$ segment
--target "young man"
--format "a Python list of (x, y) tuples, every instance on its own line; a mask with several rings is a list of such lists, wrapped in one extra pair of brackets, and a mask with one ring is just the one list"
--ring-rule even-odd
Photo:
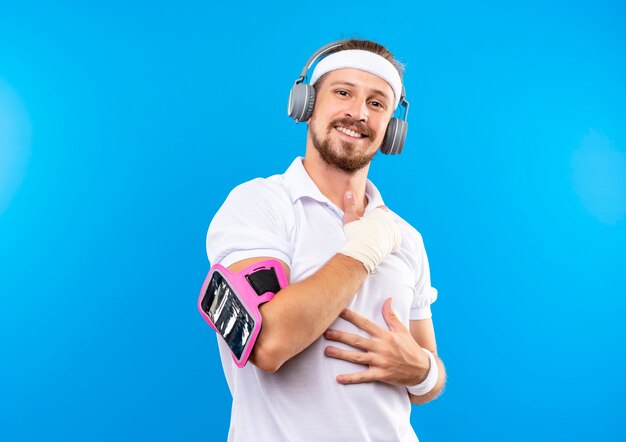
[(237, 369), (224, 342), (219, 343), (223, 367), (233, 398), (229, 441), (417, 441), (417, 437), (410, 424), (410, 403), (421, 404), (436, 398), (445, 384), (445, 370), (437, 354), (430, 304), (437, 298), (437, 291), (431, 287), (428, 262), (420, 233), (384, 206), (381, 195), (367, 177), (371, 159), (380, 148), (402, 92), (401, 67), (384, 47), (365, 40), (348, 40), (320, 60), (310, 78), (316, 94), (308, 131), (305, 158), (296, 158), (284, 174), (247, 182), (234, 189), (213, 219), (207, 234), (207, 251), (211, 264), (219, 263), (235, 272), (267, 258), (279, 259), (291, 283), (260, 308), (264, 324), (247, 365)]

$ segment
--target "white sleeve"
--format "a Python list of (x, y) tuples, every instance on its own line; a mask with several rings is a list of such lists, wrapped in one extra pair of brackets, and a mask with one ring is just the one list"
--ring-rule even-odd
[(437, 289), (431, 286), (431, 282), (429, 264), (422, 237), (419, 235), (416, 246), (417, 272), (417, 280), (415, 288), (415, 294), (410, 313), (410, 320), (429, 319), (432, 315), (430, 305), (437, 299), (438, 293)]
[(206, 240), (207, 255), (211, 265), (220, 264), (227, 267), (236, 262), (248, 258), (265, 256), (280, 259), (290, 267), (293, 254), (290, 227), (294, 211), (288, 196), (280, 184), (264, 179), (255, 179), (236, 187), (229, 195), (214, 217), (208, 229)]

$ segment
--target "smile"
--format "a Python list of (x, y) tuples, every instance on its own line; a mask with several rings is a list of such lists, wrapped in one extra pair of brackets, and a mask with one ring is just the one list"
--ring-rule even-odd
[(341, 126), (336, 126), (335, 129), (340, 132), (352, 138), (359, 139), (364, 138), (367, 136), (365, 135), (357, 132), (346, 128)]

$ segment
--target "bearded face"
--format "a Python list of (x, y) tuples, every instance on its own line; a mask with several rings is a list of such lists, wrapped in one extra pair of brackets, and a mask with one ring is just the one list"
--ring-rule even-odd
[[(366, 125), (351, 118), (341, 118), (332, 121), (327, 127), (318, 129), (312, 121), (310, 127), (312, 144), (319, 153), (324, 162), (341, 170), (348, 173), (353, 173), (361, 169), (370, 163), (377, 151), (377, 148), (373, 150), (369, 148), (371, 144), (372, 131), (368, 129)], [(335, 134), (334, 132), (340, 132), (340, 135)]]
[(382, 143), (387, 125), (393, 113), (393, 92), (390, 85), (384, 80), (372, 74), (355, 69), (339, 69), (328, 73), (317, 82), (314, 112), (309, 121), (309, 138), (312, 145), (326, 164), (348, 173), (354, 173), (369, 164)]

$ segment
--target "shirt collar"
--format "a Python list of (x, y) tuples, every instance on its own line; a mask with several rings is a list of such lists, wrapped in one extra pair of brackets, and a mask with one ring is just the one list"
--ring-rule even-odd
[[(335, 207), (333, 203), (324, 195), (315, 184), (307, 172), (303, 165), (303, 157), (296, 157), (284, 174), (284, 184), (290, 196), (292, 204), (302, 197), (308, 197), (318, 201)], [(364, 213), (368, 213), (375, 208), (384, 204), (381, 194), (371, 181), (367, 179), (365, 193), (368, 203)]]

